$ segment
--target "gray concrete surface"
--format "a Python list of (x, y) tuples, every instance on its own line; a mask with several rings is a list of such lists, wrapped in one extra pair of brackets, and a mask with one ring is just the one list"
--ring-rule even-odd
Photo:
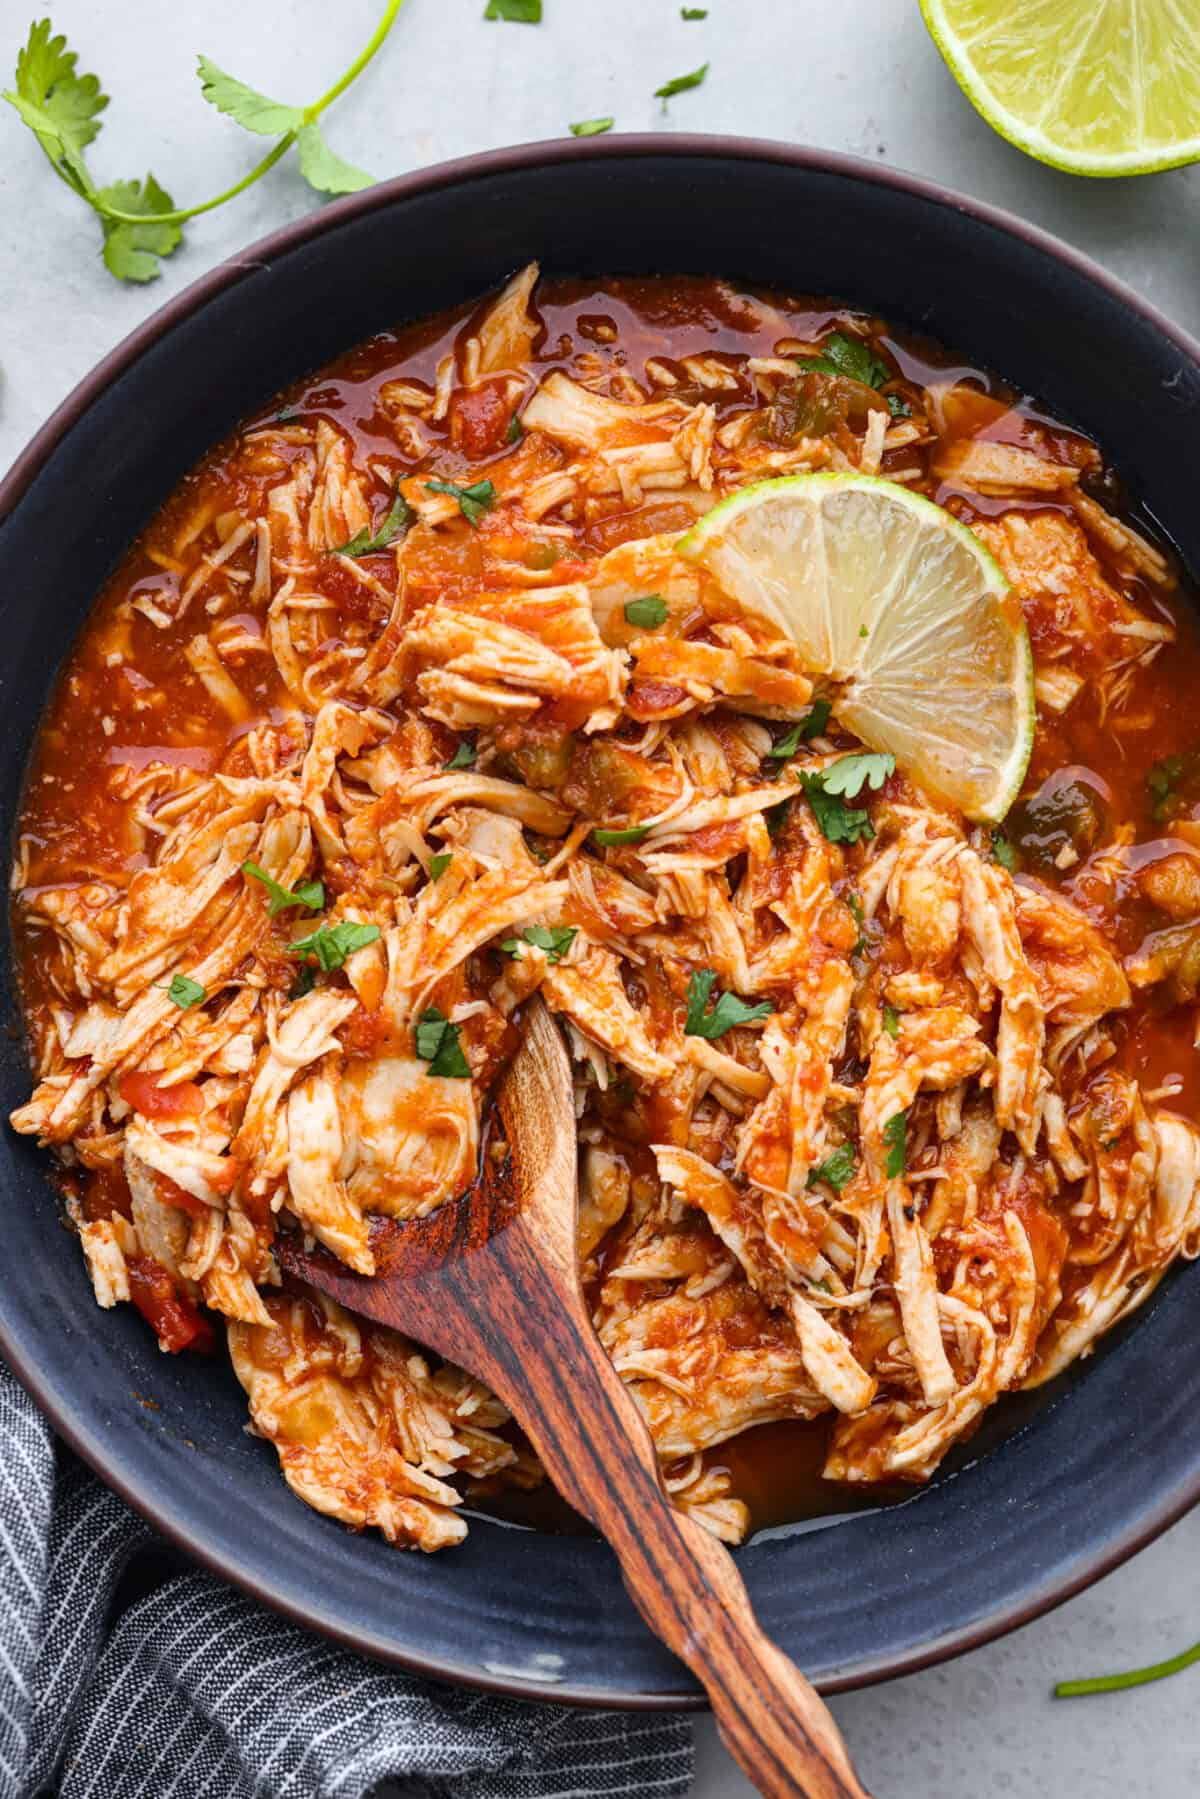
[[(749, 133), (822, 145), (919, 171), (1022, 214), (1089, 251), (1193, 331), (1200, 331), (1200, 168), (1126, 182), (1083, 182), (1029, 161), (992, 134), (962, 98), (929, 41), (914, 0), (710, 0), (707, 21), (682, 23), (677, 0), (547, 0), (541, 28), (483, 23), (484, 0), (411, 0), (376, 65), (326, 119), (337, 150), (381, 177), (484, 148), (563, 134), (568, 121), (614, 113), (621, 129)], [(1054, 1679), (1159, 1658), (1200, 1636), (1200, 1517), (1193, 1517), (1100, 1586), (1011, 1638), (943, 1668), (837, 1701), (835, 1709), (877, 1799), (1042, 1799), (1193, 1799), (1200, 1791), (1200, 1669), (1154, 1688), (1068, 1705), (1049, 1698)], [(106, 181), (151, 169), (182, 205), (222, 190), (250, 166), (256, 146), (201, 101), (192, 70), (197, 51), (278, 98), (306, 103), (320, 93), (370, 33), (378, 7), (371, 0), (55, 0), (53, 19), (113, 96), (92, 163)], [(0, 466), (5, 466), (56, 402), (126, 331), (204, 269), (317, 202), (284, 164), (241, 200), (190, 227), (189, 241), (149, 288), (119, 287), (101, 267), (93, 220), (49, 174), (33, 141), (6, 110), (0, 128)], [(699, 1727), (697, 1799), (732, 1799), (749, 1791), (704, 1722)], [(0, 4), (0, 72), (7, 78), (34, 1)], [(653, 88), (709, 59), (707, 83), (661, 109)]]

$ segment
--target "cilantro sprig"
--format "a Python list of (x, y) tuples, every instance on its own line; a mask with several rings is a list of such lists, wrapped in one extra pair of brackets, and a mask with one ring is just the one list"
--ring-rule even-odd
[(345, 543), (334, 547), (331, 553), (356, 558), (377, 553), (385, 549), (415, 521), (417, 515), (398, 488), (392, 504), (378, 530), (373, 533), (369, 527), (364, 527)]
[(842, 1144), (820, 1163), (809, 1170), (806, 1179), (806, 1187), (811, 1190), (820, 1183), (825, 1183), (841, 1193), (854, 1176), (856, 1169), (856, 1158), (853, 1146), (849, 1144)]
[(822, 341), (819, 355), (798, 358), (800, 367), (805, 371), (846, 377), (867, 386), (877, 389), (894, 378), (891, 370), (862, 338), (836, 330)]
[(865, 752), (844, 756), (816, 773), (801, 772), (800, 780), (822, 834), (831, 842), (852, 844), (875, 836), (869, 813), (864, 809), (851, 807), (845, 802), (858, 796), (865, 786), (877, 792), (895, 769), (894, 757), (888, 753)]
[(377, 925), (360, 923), (352, 920), (343, 920), (333, 925), (322, 923), (316, 931), (305, 937), (291, 941), (288, 953), (296, 957), (313, 956), (322, 971), (328, 973), (342, 967), (349, 955), (378, 939), (382, 933)]
[(518, 960), (523, 953), (523, 943), (544, 950), (548, 964), (557, 964), (569, 950), (578, 932), (578, 927), (549, 927), (534, 925), (523, 930), (520, 938), (512, 937), (502, 941), (500, 948), (511, 957)]
[(415, 1034), (416, 1051), (419, 1057), (429, 1062), (428, 1077), (471, 1078), (471, 1069), (460, 1043), (460, 1026), (449, 1021), (438, 1007), (432, 1006), (425, 1009), (419, 1016)]
[(286, 909), (300, 907), (315, 911), (323, 909), (325, 901), (323, 884), (320, 880), (311, 881), (294, 890), (287, 890), (255, 862), (248, 860), (241, 865), (241, 872), (263, 885), (269, 894), (268, 917), (273, 918)]
[(786, 761), (796, 754), (801, 742), (807, 742), (822, 734), (827, 725), (832, 706), (827, 698), (819, 697), (813, 701), (808, 713), (773, 744), (766, 754), (768, 760)]
[(120, 180), (98, 187), (84, 156), (97, 136), (109, 101), (97, 76), (78, 72), (77, 55), (46, 18), (33, 23), (17, 61), (14, 87), (2, 93), (36, 137), (56, 176), (89, 207), (101, 223), (103, 263), (116, 279), (143, 284), (159, 277), (161, 259), (173, 253), (183, 241), (183, 224), (232, 200), (254, 185), (295, 145), (303, 178), (321, 193), (347, 193), (371, 185), (372, 178), (337, 155), (324, 140), (317, 120), (371, 62), (390, 32), (404, 0), (387, 0), (381, 19), (367, 44), (339, 79), (309, 107), (295, 107), (273, 100), (231, 76), (202, 55), (198, 68), (203, 97), (246, 130), (278, 139), (268, 153), (239, 181), (210, 200), (180, 208), (150, 172), (143, 180)]
[(773, 1011), (770, 1001), (748, 1003), (728, 991), (721, 994), (710, 1010), (709, 1001), (716, 977), (712, 969), (694, 972), (688, 982), (685, 1033), (712, 1041), (732, 1028), (766, 1018)]

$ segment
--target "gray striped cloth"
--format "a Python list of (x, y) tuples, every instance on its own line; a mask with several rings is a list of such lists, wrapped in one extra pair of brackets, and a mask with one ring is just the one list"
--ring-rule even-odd
[(364, 1799), (384, 1782), (404, 1781), (432, 1799), (595, 1799), (686, 1794), (693, 1770), (690, 1731), (682, 1720), (536, 1706), (428, 1684), (383, 1668), (302, 1631), (203, 1573), (180, 1571), (153, 1533), (64, 1449), (11, 1375), (0, 1364), (0, 1799), (335, 1799)]

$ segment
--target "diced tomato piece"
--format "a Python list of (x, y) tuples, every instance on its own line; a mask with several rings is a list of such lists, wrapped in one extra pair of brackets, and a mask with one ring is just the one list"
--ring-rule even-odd
[(158, 1197), (166, 1204), (181, 1210), (194, 1218), (200, 1218), (212, 1209), (207, 1204), (193, 1195), (168, 1176), (155, 1170), (154, 1183)]
[(452, 442), (471, 460), (487, 456), (501, 447), (513, 414), (506, 381), (492, 381), (473, 388), (458, 388), (452, 396), (449, 415)]
[(201, 1353), (212, 1353), (214, 1343), (212, 1328), (200, 1312), (179, 1289), (171, 1272), (152, 1256), (134, 1256), (126, 1260), (131, 1299), (155, 1331), (162, 1346), (173, 1354), (191, 1348)]
[(106, 1166), (89, 1171), (85, 1180), (82, 1202), (83, 1218), (90, 1223), (104, 1220), (118, 1214), (128, 1219), (132, 1217), (131, 1193), (123, 1169), (119, 1166)]
[(198, 1115), (203, 1110), (203, 1101), (199, 1086), (189, 1081), (183, 1081), (170, 1086), (160, 1086), (155, 1075), (143, 1071), (120, 1076), (118, 1086), (122, 1099), (145, 1117), (162, 1120)]

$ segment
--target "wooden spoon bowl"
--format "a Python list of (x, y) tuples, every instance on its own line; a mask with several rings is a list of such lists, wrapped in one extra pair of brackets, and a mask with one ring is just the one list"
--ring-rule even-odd
[(401, 1332), (480, 1378), (499, 1395), (521, 1425), (561, 1495), (603, 1534), (619, 1558), (626, 1585), (643, 1619), (705, 1685), (725, 1743), (751, 1781), (770, 1799), (870, 1799), (856, 1776), (832, 1715), (798, 1669), (759, 1629), (731, 1554), (706, 1529), (673, 1506), (660, 1481), (657, 1455), (641, 1413), (596, 1338), (580, 1289), (576, 1244), (576, 1139), (569, 1064), (561, 1038), (542, 1002), (528, 1007), (523, 1043), (500, 1080), (496, 1098), (510, 1153), (500, 1161), (485, 1150), (480, 1177), (464, 1195), (422, 1220), (376, 1222), (371, 1233), (378, 1273), (358, 1276), (323, 1250), (306, 1253), (298, 1237), (282, 1237), (277, 1245), (281, 1266), (363, 1316)]

